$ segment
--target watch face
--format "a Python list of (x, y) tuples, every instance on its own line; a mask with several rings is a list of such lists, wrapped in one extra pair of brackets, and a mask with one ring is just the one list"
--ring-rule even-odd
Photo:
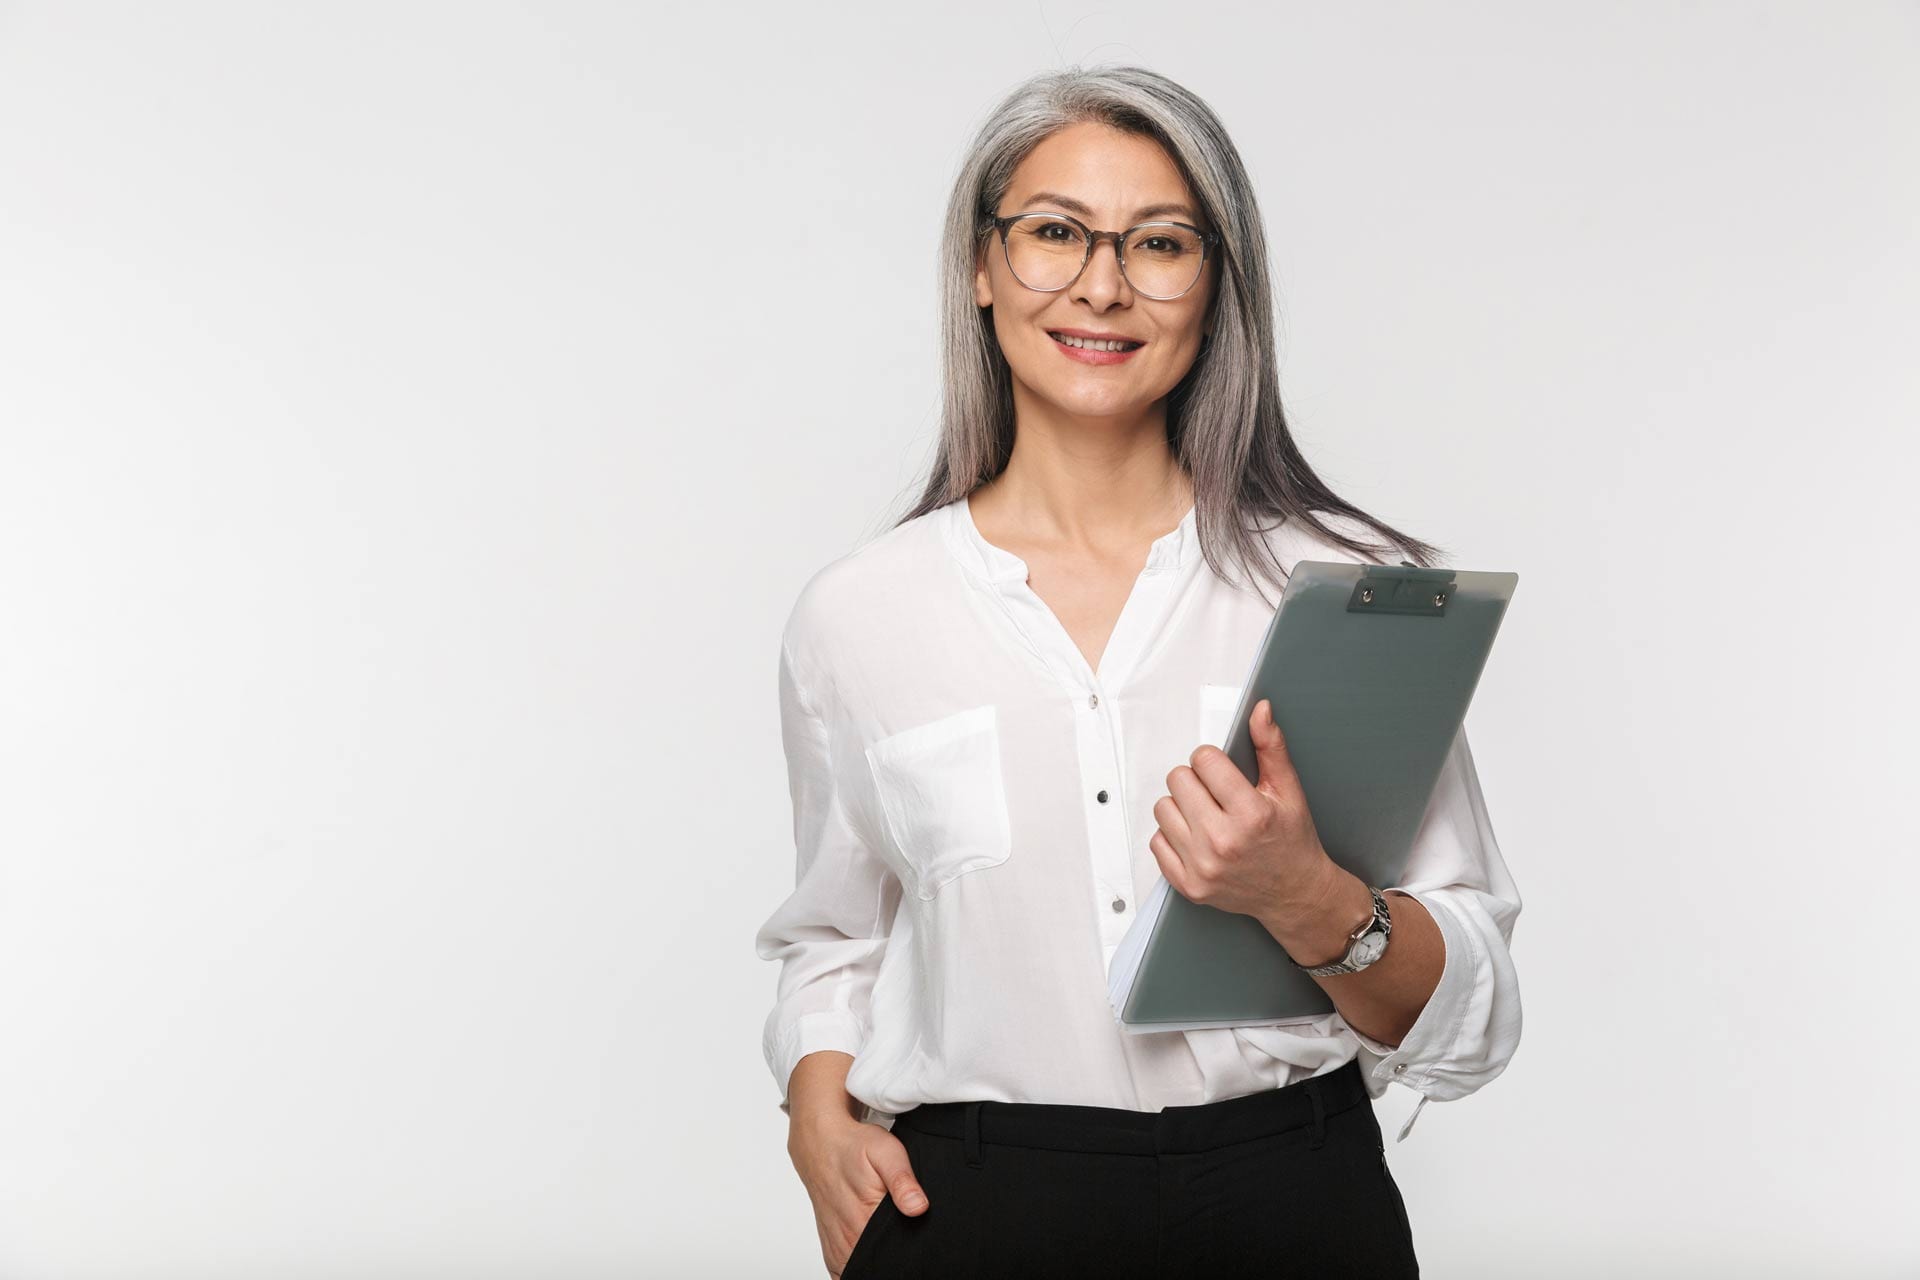
[(1388, 940), (1386, 936), (1378, 933), (1373, 933), (1361, 939), (1355, 946), (1354, 963), (1365, 964), (1377, 960), (1384, 950)]

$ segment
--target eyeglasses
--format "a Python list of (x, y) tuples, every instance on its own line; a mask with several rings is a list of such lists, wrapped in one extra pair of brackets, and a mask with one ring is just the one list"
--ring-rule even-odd
[(1098, 241), (1112, 239), (1121, 274), (1135, 291), (1154, 300), (1170, 300), (1186, 293), (1200, 278), (1210, 246), (1220, 243), (1220, 234), (1179, 222), (1146, 222), (1122, 232), (1094, 230), (1065, 214), (1031, 212), (1014, 215), (989, 217), (992, 227), (999, 232), (1008, 268), (1022, 285), (1042, 293), (1063, 290), (1080, 278)]

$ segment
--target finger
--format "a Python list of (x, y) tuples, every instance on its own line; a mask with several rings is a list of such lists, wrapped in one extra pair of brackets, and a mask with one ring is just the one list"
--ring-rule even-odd
[(1211, 790), (1191, 767), (1182, 765), (1171, 771), (1167, 778), (1168, 789), (1190, 831), (1190, 837), (1181, 852), (1191, 855), (1197, 845), (1204, 844), (1207, 831), (1219, 822), (1223, 812)]
[(1254, 746), (1259, 776), (1258, 786), (1281, 798), (1297, 798), (1301, 790), (1297, 774), (1283, 732), (1273, 718), (1270, 700), (1262, 699), (1256, 706), (1250, 718), (1250, 735)]
[(1169, 794), (1156, 801), (1151, 812), (1161, 832), (1164, 833), (1175, 852), (1184, 855), (1191, 839), (1190, 827), (1174, 799)]
[(910, 1160), (900, 1139), (894, 1138), (891, 1142), (880, 1144), (880, 1149), (870, 1154), (870, 1161), (881, 1176), (897, 1207), (907, 1214), (918, 1214), (927, 1207), (928, 1199), (912, 1171)]
[(1191, 767), (1207, 788), (1216, 805), (1225, 813), (1247, 820), (1257, 817), (1261, 811), (1262, 801), (1254, 785), (1249, 782), (1237, 764), (1221, 749), (1210, 745), (1197, 748), (1193, 754)]
[(1174, 890), (1190, 901), (1194, 901), (1194, 882), (1181, 856), (1170, 843), (1164, 829), (1156, 831), (1149, 841), (1150, 849), (1154, 852), (1163, 876)]

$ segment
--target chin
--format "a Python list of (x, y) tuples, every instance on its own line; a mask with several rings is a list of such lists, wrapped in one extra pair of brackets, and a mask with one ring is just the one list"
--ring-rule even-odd
[(1046, 394), (1046, 399), (1062, 412), (1083, 417), (1116, 417), (1142, 412), (1153, 402), (1152, 398), (1145, 399), (1130, 395), (1100, 394), (1096, 395), (1078, 394), (1069, 389), (1060, 394)]

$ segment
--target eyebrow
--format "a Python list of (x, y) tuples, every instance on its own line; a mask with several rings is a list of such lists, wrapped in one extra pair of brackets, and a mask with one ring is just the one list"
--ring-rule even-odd
[[(1071, 197), (1057, 193), (1044, 191), (1033, 194), (1021, 207), (1030, 208), (1037, 204), (1048, 203), (1060, 206), (1084, 219), (1094, 217), (1094, 211), (1086, 204)], [(1189, 205), (1178, 202), (1162, 202), (1141, 207), (1135, 211), (1133, 218), (1137, 222), (1167, 214), (1180, 214), (1197, 222), (1199, 217)]]

